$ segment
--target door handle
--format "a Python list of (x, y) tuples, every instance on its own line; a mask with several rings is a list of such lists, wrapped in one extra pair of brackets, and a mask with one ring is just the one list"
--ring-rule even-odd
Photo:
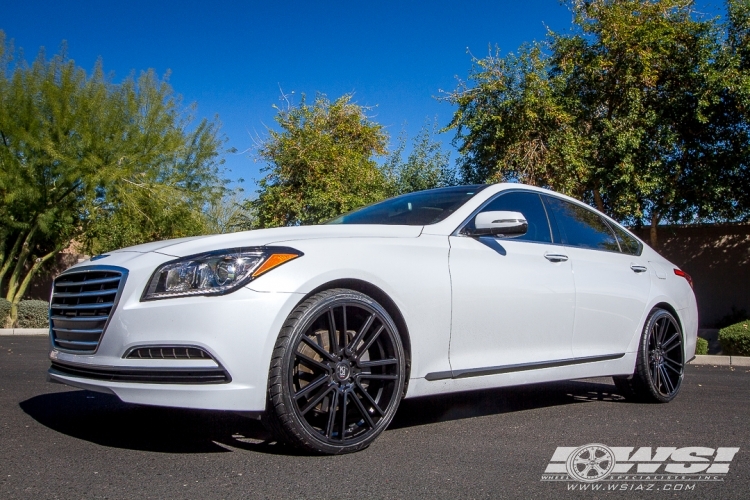
[(639, 265), (633, 264), (631, 264), (630, 269), (631, 267), (631, 270), (637, 273), (642, 273), (647, 271), (647, 267)]
[(553, 254), (545, 253), (544, 257), (551, 262), (564, 262), (568, 260), (569, 259), (567, 255), (559, 254)]

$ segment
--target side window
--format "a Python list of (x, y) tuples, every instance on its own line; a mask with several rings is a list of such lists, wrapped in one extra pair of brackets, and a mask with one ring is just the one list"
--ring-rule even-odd
[(610, 224), (610, 226), (614, 231), (623, 253), (631, 255), (641, 255), (641, 245), (638, 241), (616, 224)]
[(601, 217), (593, 211), (572, 203), (556, 198), (547, 196), (546, 200), (562, 233), (563, 244), (578, 247), (620, 252), (620, 248), (613, 232)]
[[(515, 240), (551, 243), (550, 227), (544, 206), (539, 195), (535, 193), (516, 191), (502, 194), (490, 202), (481, 212), (494, 211), (512, 211), (521, 212), (525, 217), (528, 223), (528, 230), (526, 234), (516, 238), (512, 238)], [(466, 226), (473, 230), (474, 220), (472, 219)]]

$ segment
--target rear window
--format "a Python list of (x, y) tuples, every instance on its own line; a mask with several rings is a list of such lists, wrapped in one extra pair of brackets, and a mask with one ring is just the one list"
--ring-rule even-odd
[(487, 185), (471, 185), (435, 189), (416, 192), (403, 195), (383, 201), (343, 215), (326, 222), (326, 224), (370, 224), (393, 225), (428, 225), (442, 221), (473, 197), (477, 193), (484, 189)]

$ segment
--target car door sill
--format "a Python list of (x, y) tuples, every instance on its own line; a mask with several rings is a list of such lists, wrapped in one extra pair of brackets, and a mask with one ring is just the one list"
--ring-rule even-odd
[(564, 359), (551, 361), (546, 361), (511, 365), (466, 369), (428, 373), (425, 377), (426, 380), (431, 381), (450, 379), (456, 379), (523, 371), (557, 367), (595, 362), (618, 359), (624, 357), (625, 353), (616, 354)]

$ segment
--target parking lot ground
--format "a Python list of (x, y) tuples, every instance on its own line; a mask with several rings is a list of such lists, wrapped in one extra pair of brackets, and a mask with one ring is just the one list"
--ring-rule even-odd
[[(667, 405), (634, 404), (621, 399), (608, 378), (466, 393), (404, 401), (391, 427), (368, 449), (355, 454), (332, 457), (301, 456), (283, 445), (272, 443), (259, 423), (232, 413), (182, 410), (128, 405), (114, 397), (46, 383), (48, 341), (45, 337), (0, 337), (0, 498), (318, 498), (535, 498), (748, 498), (750, 485), (750, 367), (688, 366), (681, 394)], [(722, 481), (598, 482), (601, 487), (617, 486), (618, 490), (578, 488), (585, 483), (541, 480), (557, 446), (574, 447), (596, 442), (612, 447), (740, 447)]]

